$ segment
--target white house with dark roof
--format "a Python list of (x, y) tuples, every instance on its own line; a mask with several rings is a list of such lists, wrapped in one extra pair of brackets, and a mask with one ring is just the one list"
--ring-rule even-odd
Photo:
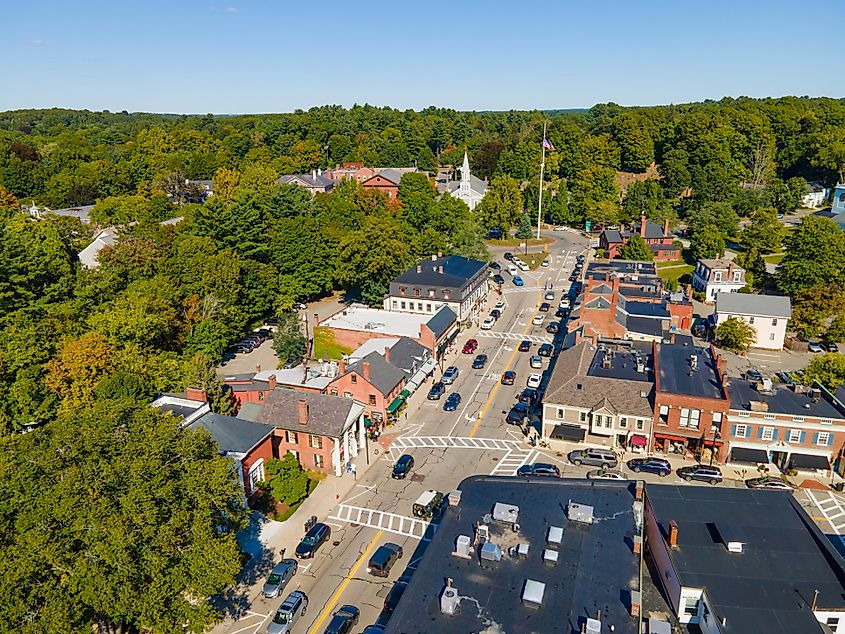
[(701, 259), (697, 261), (692, 278), (692, 283), (695, 290), (705, 293), (705, 302), (714, 302), (717, 293), (735, 293), (746, 285), (745, 270), (726, 258), (719, 259)]
[(787, 325), (791, 315), (791, 305), (790, 298), (783, 296), (761, 295), (738, 293), (717, 293), (716, 298), (716, 306), (714, 316), (717, 327), (731, 317), (737, 318), (751, 325), (757, 337), (751, 347), (778, 350), (783, 349)]
[(313, 195), (320, 193), (326, 193), (332, 190), (336, 182), (322, 174), (321, 170), (315, 170), (308, 174), (294, 174), (281, 176), (277, 181), (280, 184), (293, 184), (305, 188)]
[(463, 201), (472, 211), (480, 203), (486, 193), (488, 185), (486, 181), (471, 175), (467, 153), (465, 152), (462, 166), (460, 169), (461, 173), (461, 177), (460, 181), (450, 181), (447, 185), (447, 190), (451, 196)]

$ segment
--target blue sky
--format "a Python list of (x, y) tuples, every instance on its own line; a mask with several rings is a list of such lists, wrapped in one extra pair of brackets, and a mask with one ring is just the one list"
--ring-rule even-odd
[(837, 27), (845, 16), (844, 0), (708, 0), (704, 2), (689, 0), (542, 0), (527, 2), (412, 0), (380, 1), (162, 0), (5, 0), (0, 7), (4, 36), (0, 42), (0, 109), (57, 107), (187, 113), (285, 112), (317, 105), (366, 103), (416, 109), (432, 105), (468, 110), (588, 107), (607, 100), (626, 105), (677, 103), (729, 96), (844, 95), (839, 73), (845, 57)]

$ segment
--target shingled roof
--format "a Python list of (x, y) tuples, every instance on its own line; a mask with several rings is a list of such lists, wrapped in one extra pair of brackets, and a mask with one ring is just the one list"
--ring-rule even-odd
[[(382, 355), (374, 351), (347, 367), (346, 374), (353, 372), (364, 378), (378, 390), (383, 395), (388, 395), (405, 377), (405, 373), (399, 368), (384, 359)], [(365, 363), (369, 364), (369, 379), (366, 378), (364, 368)]]

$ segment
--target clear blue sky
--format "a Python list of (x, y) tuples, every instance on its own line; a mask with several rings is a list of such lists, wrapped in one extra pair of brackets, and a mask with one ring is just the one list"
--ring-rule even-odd
[(187, 113), (284, 112), (316, 105), (365, 103), (417, 109), (432, 105), (468, 110), (588, 107), (609, 100), (626, 105), (666, 104), (744, 95), (756, 97), (794, 95), (843, 97), (841, 70), (845, 61), (840, 30), (845, 12), (845, 0), (658, 0), (550, 0), (511, 2), (464, 0), (343, 0), (207, 0), (4, 0), (0, 9), (3, 37), (0, 41), (0, 109), (57, 107)]

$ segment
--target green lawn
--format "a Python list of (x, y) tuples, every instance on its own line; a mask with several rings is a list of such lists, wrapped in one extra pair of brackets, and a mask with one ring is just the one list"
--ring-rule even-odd
[(530, 252), (526, 254), (522, 252), (517, 252), (513, 254), (519, 258), (528, 265), (531, 270), (537, 269), (545, 258), (549, 256), (547, 252)]
[(775, 264), (779, 264), (784, 257), (786, 252), (782, 252), (778, 253), (769, 254), (762, 256), (764, 261), (768, 263)]
[(333, 331), (328, 328), (316, 327), (314, 337), (314, 347), (313, 356), (317, 359), (332, 359), (339, 360), (343, 358), (343, 355), (351, 354), (352, 350), (336, 343)]
[(512, 238), (499, 240), (485, 240), (485, 243), (490, 246), (497, 247), (516, 247), (526, 242), (527, 242), (529, 247), (532, 246), (550, 244), (554, 242), (554, 238), (542, 237), (539, 239), (533, 238), (526, 240), (516, 238)]
[(665, 281), (672, 279), (678, 279), (686, 275), (691, 274), (695, 267), (685, 263), (676, 263), (672, 264), (667, 262), (665, 266), (658, 265), (657, 272), (660, 277)]

